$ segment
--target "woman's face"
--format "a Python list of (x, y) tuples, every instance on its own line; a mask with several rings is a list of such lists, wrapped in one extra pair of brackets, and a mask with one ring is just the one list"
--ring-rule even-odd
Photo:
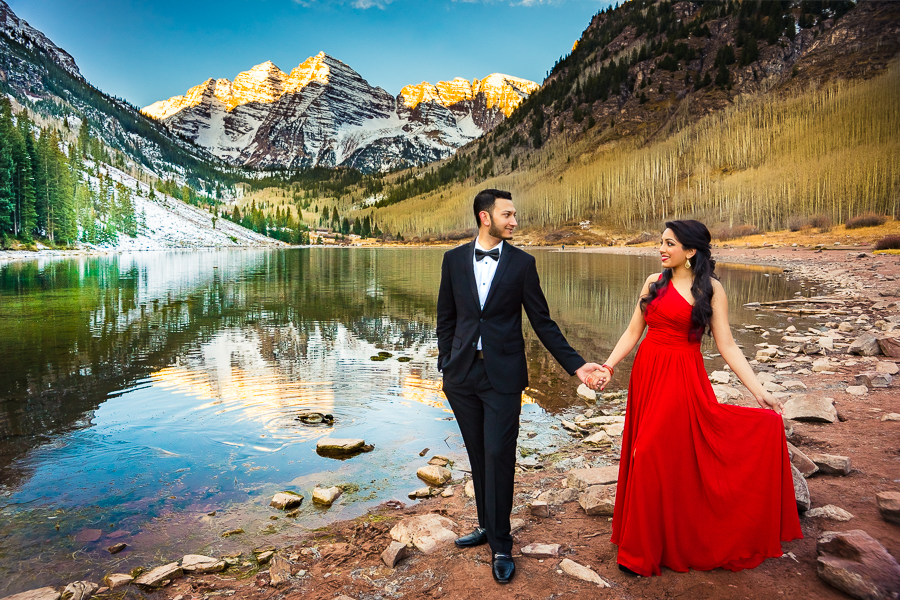
[(693, 256), (697, 252), (694, 250), (685, 250), (677, 239), (673, 231), (667, 228), (662, 234), (659, 251), (663, 268), (675, 269), (684, 265), (687, 259)]

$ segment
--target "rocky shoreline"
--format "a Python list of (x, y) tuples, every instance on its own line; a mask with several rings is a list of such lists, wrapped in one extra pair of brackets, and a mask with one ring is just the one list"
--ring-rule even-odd
[[(760, 336), (757, 347), (744, 349), (765, 386), (785, 401), (785, 421), (804, 538), (784, 544), (785, 557), (767, 560), (757, 569), (736, 573), (720, 570), (679, 574), (666, 570), (660, 578), (629, 578), (618, 572), (609, 536), (625, 401), (624, 392), (595, 393), (579, 388), (580, 405), (560, 414), (522, 420), (514, 514), (515, 555), (520, 571), (510, 585), (500, 589), (491, 579), (487, 549), (458, 550), (451, 541), (475, 525), (475, 509), (467, 481), (467, 467), (437, 455), (411, 466), (428, 487), (409, 491), (419, 502), (388, 501), (359, 519), (339, 522), (298, 537), (291, 546), (247, 548), (241, 555), (215, 556), (189, 555), (127, 574), (111, 574), (102, 582), (73, 582), (66, 588), (41, 588), (6, 599), (117, 598), (134, 589), (168, 600), (209, 599), (219, 596), (249, 598), (301, 597), (305, 599), (474, 598), (490, 593), (519, 598), (548, 598), (569, 594), (586, 597), (660, 598), (681, 595), (696, 598), (770, 598), (782, 595), (797, 598), (896, 597), (900, 590), (900, 502), (900, 398), (896, 391), (900, 344), (900, 256), (878, 256), (856, 249), (822, 252), (785, 248), (716, 250), (717, 261), (781, 266), (789, 277), (815, 282), (815, 293), (748, 308), (779, 314), (787, 325), (771, 329), (747, 322), (741, 327)], [(755, 403), (727, 369), (710, 374), (719, 401), (751, 406)], [(653, 253), (653, 248), (591, 248), (577, 251)], [(866, 596), (874, 588), (883, 596)]]

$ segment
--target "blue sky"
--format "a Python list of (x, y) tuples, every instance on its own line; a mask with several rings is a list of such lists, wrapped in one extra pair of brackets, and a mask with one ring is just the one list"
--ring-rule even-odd
[(71, 54), (87, 79), (101, 90), (141, 106), (185, 92), (210, 77), (233, 79), (237, 73), (270, 59), (286, 73), (308, 57), (323, 51), (348, 64), (374, 85), (396, 95), (404, 85), (462, 77), (471, 79), (499, 72), (540, 82), (558, 58), (568, 52), (597, 11), (611, 3), (606, 0), (87, 0), (7, 0), (14, 12)]

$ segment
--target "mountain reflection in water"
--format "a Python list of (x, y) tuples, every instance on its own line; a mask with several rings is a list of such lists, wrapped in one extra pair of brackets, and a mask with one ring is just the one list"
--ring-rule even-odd
[[(423, 447), (465, 463), (463, 447), (436, 369), (435, 309), (442, 249), (293, 249), (156, 253), (17, 262), (0, 266), (0, 509), (7, 532), (0, 540), (0, 592), (10, 593), (85, 577), (96, 579), (114, 568), (121, 571), (194, 552), (220, 553), (287, 539), (299, 530), (363, 513), (368, 507), (422, 486), (415, 476)], [(659, 266), (653, 258), (535, 251), (551, 313), (574, 347), (588, 360), (603, 361), (630, 318), (643, 280)], [(729, 294), (732, 323), (776, 324), (778, 317), (743, 311), (742, 303), (790, 297), (800, 288), (770, 269), (722, 268), (722, 280)], [(523, 396), (525, 415), (559, 410), (575, 402), (576, 381), (564, 373), (525, 326), (531, 385)], [(315, 484), (358, 485), (327, 512), (305, 503), (297, 520), (268, 518), (284, 515), (267, 506), (272, 493), (289, 488), (310, 497)], [(315, 441), (326, 436), (364, 439), (377, 449), (342, 462), (316, 455)], [(297, 417), (309, 411), (334, 414), (334, 424), (306, 424)], [(112, 559), (104, 549), (119, 540), (130, 546)], [(248, 533), (240, 539), (219, 537), (222, 531), (239, 526)], [(614, 388), (627, 386), (627, 364), (614, 381)], [(381, 352), (392, 354), (384, 360), (371, 360)]]

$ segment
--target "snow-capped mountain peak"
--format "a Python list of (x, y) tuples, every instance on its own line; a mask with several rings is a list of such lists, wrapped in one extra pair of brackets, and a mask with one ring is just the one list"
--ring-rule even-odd
[(298, 167), (350, 165), (365, 171), (384, 170), (446, 158), (462, 145), (486, 132), (510, 114), (526, 96), (539, 87), (537, 83), (497, 73), (471, 82), (463, 78), (404, 87), (396, 99), (381, 88), (372, 86), (347, 64), (322, 52), (303, 61), (287, 75), (269, 60), (237, 75), (233, 81), (212, 78), (180, 95), (151, 105), (141, 111), (232, 164), (260, 167)]

